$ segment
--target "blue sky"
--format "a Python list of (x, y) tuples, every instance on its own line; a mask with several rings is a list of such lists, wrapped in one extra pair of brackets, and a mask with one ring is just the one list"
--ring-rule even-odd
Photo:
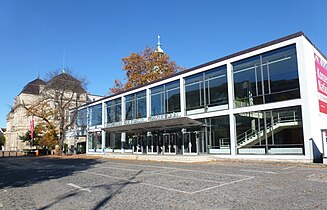
[(126, 57), (132, 52), (141, 52), (146, 46), (155, 47), (157, 40), (157, 35), (161, 35), (162, 49), (174, 59), (179, 65), (189, 68), (296, 32), (303, 31), (323, 53), (327, 54), (327, 21), (326, 14), (327, 0), (306, 1), (302, 0), (276, 0), (272, 1), (240, 0), (168, 0), (164, 1), (142, 0), (138, 1), (128, 0), (113, 1), (97, 0), (0, 0), (0, 65), (1, 79), (0, 86), (1, 90), (0, 105), (0, 127), (6, 127), (6, 115), (9, 111), (15, 96), (19, 94), (23, 87), (38, 76), (45, 78), (48, 72), (62, 68), (63, 62), (63, 52), (65, 51), (65, 65), (76, 74), (87, 79), (89, 83), (87, 91), (99, 95), (104, 95), (113, 84), (115, 78), (124, 79), (121, 58)]

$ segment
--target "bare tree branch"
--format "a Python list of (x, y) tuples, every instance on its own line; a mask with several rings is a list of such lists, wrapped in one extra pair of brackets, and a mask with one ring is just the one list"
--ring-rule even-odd
[[(85, 90), (86, 84), (87, 84), (85, 79), (77, 79), (77, 77), (74, 77), (69, 69), (65, 70), (66, 71), (61, 73), (57, 70), (52, 72), (47, 73), (48, 80), (40, 96), (40, 100), (28, 106), (24, 106), (28, 113), (32, 114), (38, 117), (48, 124), (49, 127), (54, 125), (58, 131), (60, 138), (58, 141), (59, 144), (63, 145), (66, 133), (66, 129), (71, 126), (72, 126), (77, 117), (77, 113), (76, 111), (79, 106), (86, 102), (87, 98), (87, 94)], [(71, 119), (69, 121), (69, 116), (66, 114), (69, 110), (75, 110)], [(83, 100), (80, 99), (82, 96)]]

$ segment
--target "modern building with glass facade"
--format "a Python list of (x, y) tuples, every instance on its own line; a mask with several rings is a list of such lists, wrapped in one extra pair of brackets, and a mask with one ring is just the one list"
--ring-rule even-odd
[(126, 153), (148, 155), (194, 155), (209, 154), (217, 157), (275, 159), (311, 161), (323, 153), (325, 130), (327, 126), (327, 81), (326, 58), (311, 42), (303, 33), (299, 32), (195, 67), (157, 81), (83, 105), (79, 108), (76, 129), (83, 132), (75, 133), (87, 136), (87, 153)]

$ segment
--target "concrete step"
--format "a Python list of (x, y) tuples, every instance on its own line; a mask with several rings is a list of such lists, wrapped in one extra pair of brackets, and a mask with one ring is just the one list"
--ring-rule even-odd
[(143, 154), (145, 155), (127, 154), (107, 153), (104, 155), (98, 155), (104, 158), (112, 159), (129, 160), (141, 160), (148, 161), (169, 162), (179, 162), (188, 163), (207, 162), (214, 161), (217, 159), (211, 155), (149, 155)]

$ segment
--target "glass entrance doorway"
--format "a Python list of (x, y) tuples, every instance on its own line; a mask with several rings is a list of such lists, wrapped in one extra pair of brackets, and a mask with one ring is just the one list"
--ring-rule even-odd
[(180, 132), (174, 131), (159, 133), (155, 133), (147, 132), (146, 134), (138, 135), (133, 135), (131, 140), (132, 144), (132, 150), (133, 154), (155, 154), (170, 155), (183, 154), (188, 155), (186, 154), (196, 155), (202, 152), (205, 152), (205, 149), (203, 149), (204, 143), (204, 132), (200, 131), (178, 131)]
[(144, 147), (147, 154), (156, 154), (171, 155), (182, 154), (183, 143), (181, 134), (177, 132), (167, 133), (169, 132), (152, 134), (153, 133), (148, 132), (146, 138), (146, 146)]
[(183, 154), (191, 154), (195, 155), (199, 153), (200, 144), (201, 144), (203, 136), (203, 132), (199, 131), (193, 131), (191, 132), (183, 132)]
[(146, 152), (146, 137), (143, 135), (134, 135), (132, 138), (132, 153), (135, 154), (141, 154)]
[(159, 136), (156, 134), (151, 134), (150, 131), (147, 135), (147, 136), (146, 153), (149, 154), (158, 154), (159, 152)]
[(177, 148), (177, 133), (164, 133), (163, 136), (163, 154), (176, 154)]

